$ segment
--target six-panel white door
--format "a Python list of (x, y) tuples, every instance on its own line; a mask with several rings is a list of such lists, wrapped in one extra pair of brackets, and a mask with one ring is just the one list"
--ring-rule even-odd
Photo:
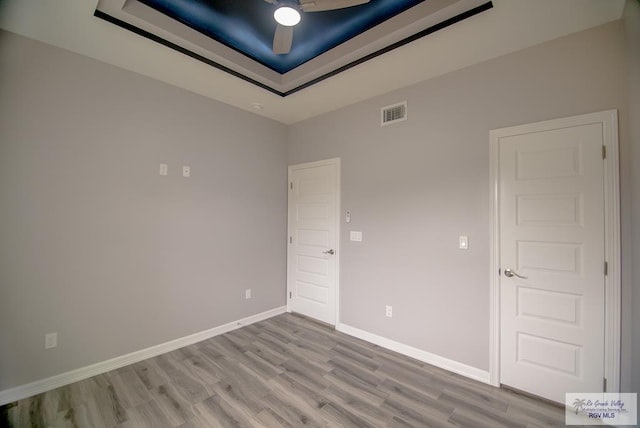
[(524, 132), (522, 127), (513, 127), (512, 132), (502, 130), (499, 141), (500, 295), (501, 337), (500, 380), (502, 384), (562, 403), (566, 392), (603, 392), (604, 362), (604, 248), (603, 131), (601, 122), (581, 121), (578, 116), (570, 126), (566, 122), (550, 121), (548, 126)]
[(338, 213), (339, 159), (296, 165), (289, 167), (288, 229), (289, 233), (287, 280), (288, 284), (288, 310), (305, 315), (330, 324), (336, 325), (336, 297), (337, 275)]

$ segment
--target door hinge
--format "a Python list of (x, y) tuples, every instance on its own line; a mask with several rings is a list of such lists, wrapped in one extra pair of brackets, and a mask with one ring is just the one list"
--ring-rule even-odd
[(292, 244), (292, 238), (290, 235), (289, 239), (289, 243)]
[(602, 159), (606, 159), (606, 146), (603, 145), (602, 148)]
[(290, 182), (290, 189), (293, 190), (293, 182)]
[(292, 292), (289, 292), (289, 297), (291, 300), (292, 296)]
[(604, 265), (604, 276), (607, 276), (608, 274), (608, 264), (605, 260)]
[(607, 390), (607, 379), (605, 378), (603, 378), (603, 392), (606, 392)]

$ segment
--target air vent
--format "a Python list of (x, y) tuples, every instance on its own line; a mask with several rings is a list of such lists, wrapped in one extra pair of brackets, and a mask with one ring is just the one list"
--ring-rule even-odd
[(405, 100), (404, 102), (384, 107), (381, 110), (381, 126), (384, 126), (393, 123), (406, 120), (407, 118), (407, 103)]

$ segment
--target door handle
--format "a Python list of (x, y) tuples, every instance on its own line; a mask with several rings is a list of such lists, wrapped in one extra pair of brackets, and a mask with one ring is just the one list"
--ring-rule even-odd
[(520, 275), (512, 270), (508, 268), (504, 270), (504, 272), (505, 276), (510, 277), (511, 277), (515, 276), (522, 279), (527, 279), (527, 277), (525, 276)]
[(327, 254), (332, 255), (336, 252), (332, 249), (330, 249), (328, 250), (323, 252), (323, 254)]

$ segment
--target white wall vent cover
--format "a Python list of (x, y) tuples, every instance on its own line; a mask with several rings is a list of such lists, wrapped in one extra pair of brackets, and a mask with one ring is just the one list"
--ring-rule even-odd
[(392, 123), (407, 120), (407, 103), (405, 100), (404, 102), (384, 107), (381, 110), (381, 127)]

